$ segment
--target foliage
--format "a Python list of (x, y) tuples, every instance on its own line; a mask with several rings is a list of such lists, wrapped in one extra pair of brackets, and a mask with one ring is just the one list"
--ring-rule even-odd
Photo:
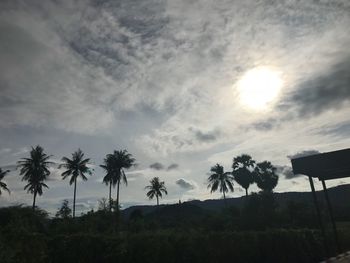
[(214, 192), (219, 189), (220, 192), (224, 194), (224, 199), (226, 198), (225, 195), (229, 190), (233, 192), (233, 178), (231, 173), (229, 172), (224, 172), (224, 169), (222, 165), (218, 164), (217, 164), (210, 169), (211, 174), (208, 179), (208, 188), (210, 188), (211, 192)]
[(57, 217), (59, 218), (66, 219), (70, 217), (71, 217), (71, 213), (72, 213), (71, 209), (69, 207), (68, 202), (69, 204), (68, 200), (63, 200), (61, 208), (57, 211), (56, 216)]
[(256, 165), (255, 172), (255, 183), (256, 181), (258, 187), (263, 191), (268, 192), (272, 192), (273, 189), (277, 186), (278, 180), (278, 176), (276, 173), (276, 169), (270, 162), (266, 161), (259, 163)]
[(119, 190), (120, 182), (123, 181), (127, 186), (127, 179), (125, 174), (124, 169), (128, 169), (135, 165), (135, 160), (130, 153), (125, 150), (115, 151), (111, 154), (107, 154), (103, 161), (103, 164), (99, 166), (104, 169), (106, 173), (105, 178), (104, 176), (103, 181), (107, 186), (109, 183), (109, 190), (110, 212), (112, 209), (111, 186), (115, 187), (117, 184), (117, 203), (116, 207), (119, 208)]
[(151, 181), (150, 179), (150, 185), (144, 188), (149, 190), (146, 194), (149, 199), (153, 199), (155, 196), (157, 200), (157, 207), (159, 204), (159, 197), (162, 198), (162, 193), (166, 194), (167, 195), (168, 193), (164, 182), (160, 182), (158, 177), (154, 177)]
[(243, 155), (238, 156), (233, 159), (233, 163), (232, 165), (233, 171), (232, 173), (234, 178), (237, 183), (243, 187), (246, 191), (246, 197), (248, 194), (248, 189), (250, 185), (254, 183), (254, 175), (253, 171), (255, 166), (255, 162), (250, 155), (245, 154), (241, 154)]
[(20, 169), (20, 175), (22, 175), (22, 181), (26, 181), (29, 183), (23, 189), (33, 194), (33, 204), (32, 208), (35, 208), (36, 195), (39, 194), (39, 196), (43, 194), (43, 187), (49, 188), (44, 182), (50, 174), (49, 165), (53, 163), (48, 161), (51, 156), (44, 153), (44, 149), (38, 145), (30, 151), (30, 158), (23, 158), (18, 162), (18, 166)]
[(75, 213), (76, 191), (76, 187), (77, 179), (78, 177), (82, 178), (84, 181), (88, 181), (87, 180), (86, 174), (92, 175), (92, 170), (88, 167), (90, 160), (89, 158), (84, 159), (84, 153), (80, 150), (82, 149), (78, 149), (76, 152), (72, 153), (72, 159), (65, 157), (62, 158), (63, 163), (59, 165), (59, 169), (63, 167), (67, 170), (62, 173), (63, 180), (69, 177), (70, 175), (70, 179), (69, 183), (71, 186), (74, 182), (74, 189), (73, 210), (73, 217), (75, 217)]
[(2, 170), (0, 167), (0, 195), (2, 194), (2, 190), (4, 190), (8, 192), (10, 195), (10, 190), (8, 188), (6, 183), (1, 181), (3, 180), (3, 179), (8, 172), (11, 172), (8, 170)]

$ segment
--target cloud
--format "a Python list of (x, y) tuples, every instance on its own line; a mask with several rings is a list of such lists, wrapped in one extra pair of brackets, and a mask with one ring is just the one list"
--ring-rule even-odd
[(323, 127), (319, 130), (318, 134), (325, 135), (334, 135), (335, 137), (344, 138), (348, 138), (348, 137), (350, 133), (350, 122), (346, 121), (347, 122), (344, 122), (334, 125)]
[(158, 162), (157, 162), (155, 163), (154, 163), (149, 166), (151, 169), (158, 170), (163, 170), (164, 169), (164, 165)]
[(167, 169), (168, 171), (173, 170), (175, 170), (179, 168), (179, 164), (175, 163), (171, 164), (167, 167)]
[(194, 183), (189, 181), (182, 178), (180, 180), (179, 178), (176, 182), (176, 184), (180, 186), (182, 188), (186, 190), (191, 190), (195, 189), (195, 185)]
[(313, 155), (321, 153), (320, 152), (316, 150), (304, 150), (306, 151), (302, 151), (292, 155), (290, 155), (286, 156), (290, 159), (294, 159), (308, 156)]
[(300, 174), (294, 175), (292, 168), (289, 166), (282, 166), (276, 165), (277, 171), (276, 169), (276, 173), (280, 176), (284, 176), (287, 179), (293, 179), (293, 178), (301, 176)]
[(203, 132), (199, 130), (197, 130), (193, 132), (195, 132), (195, 136), (198, 141), (207, 142), (215, 141), (220, 133), (219, 131)]
[(350, 54), (347, 54), (347, 56), (334, 64), (330, 67), (323, 70), (310, 77), (299, 85), (299, 87), (290, 98), (283, 102), (283, 108), (290, 106), (296, 108), (299, 118), (303, 118), (321, 114), (323, 111), (331, 109), (338, 109), (346, 105), (350, 100)]

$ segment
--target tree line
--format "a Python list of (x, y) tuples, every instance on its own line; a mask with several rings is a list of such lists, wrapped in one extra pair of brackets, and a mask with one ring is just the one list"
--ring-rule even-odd
[[(254, 183), (264, 192), (271, 193), (278, 183), (278, 177), (276, 173), (276, 169), (270, 162), (266, 161), (257, 164), (250, 155), (243, 154), (234, 158), (233, 157), (232, 172), (225, 172), (223, 165), (217, 164), (210, 169), (210, 174), (208, 178), (208, 186), (211, 192), (220, 191), (223, 196), (226, 203), (226, 195), (229, 191), (233, 191), (233, 182), (236, 181), (240, 186), (244, 188), (247, 196), (250, 185)], [(17, 163), (17, 168), (23, 180), (27, 182), (24, 188), (29, 193), (33, 194), (33, 200), (32, 209), (35, 210), (37, 195), (42, 196), (44, 188), (49, 188), (45, 182), (50, 174), (49, 166), (55, 164), (49, 160), (52, 156), (45, 153), (43, 148), (39, 145), (32, 147), (28, 158), (22, 158)], [(127, 184), (127, 177), (124, 170), (128, 169), (135, 165), (135, 158), (126, 150), (115, 150), (112, 154), (107, 154), (100, 166), (104, 171), (103, 183), (109, 187), (108, 206), (110, 212), (114, 206), (119, 211), (119, 191), (121, 183)], [(64, 170), (61, 175), (63, 180), (69, 178), (69, 184), (74, 185), (73, 204), (73, 217), (75, 217), (75, 212), (77, 181), (79, 177), (84, 181), (88, 180), (88, 175), (93, 175), (93, 170), (91, 166), (90, 158), (86, 158), (81, 149), (76, 150), (78, 151), (73, 152), (71, 158), (65, 157), (61, 159), (62, 163), (58, 165), (59, 169), (63, 168)], [(147, 191), (146, 196), (150, 199), (156, 198), (158, 207), (159, 203), (159, 198), (168, 193), (164, 182), (155, 176), (145, 188)], [(1, 181), (9, 171), (0, 169), (0, 195), (2, 194), (1, 189), (10, 192), (6, 183)], [(64, 200), (61, 213), (65, 213), (69, 212), (68, 201)], [(117, 195), (115, 203), (112, 198), (112, 187), (117, 189)]]

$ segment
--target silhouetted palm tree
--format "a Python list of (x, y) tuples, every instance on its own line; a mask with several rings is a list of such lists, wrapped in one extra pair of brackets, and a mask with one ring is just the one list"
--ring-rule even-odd
[(244, 154), (240, 155), (242, 156), (238, 156), (233, 159), (233, 163), (232, 167), (233, 169), (233, 173), (232, 173), (236, 182), (244, 188), (246, 193), (246, 196), (248, 196), (248, 189), (250, 185), (254, 183), (254, 175), (253, 171), (254, 171), (255, 162), (250, 155)]
[(33, 204), (32, 208), (35, 209), (35, 205), (36, 199), (37, 194), (42, 195), (43, 191), (43, 187), (49, 188), (44, 182), (50, 174), (49, 165), (53, 163), (48, 161), (51, 156), (44, 153), (44, 149), (38, 145), (30, 151), (30, 158), (23, 158), (18, 162), (18, 166), (20, 169), (20, 175), (23, 175), (22, 181), (26, 181), (29, 183), (23, 188), (34, 195), (33, 200)]
[(84, 159), (84, 153), (80, 150), (82, 149), (78, 149), (76, 152), (72, 153), (72, 159), (66, 158), (68, 157), (63, 157), (62, 160), (64, 163), (59, 165), (59, 169), (63, 167), (63, 168), (68, 169), (62, 173), (63, 180), (70, 176), (70, 180), (69, 183), (71, 186), (74, 182), (74, 189), (73, 210), (73, 218), (75, 217), (75, 213), (76, 193), (76, 188), (77, 178), (80, 176), (84, 181), (88, 180), (86, 176), (84, 175), (88, 174), (91, 175), (92, 173), (88, 166), (90, 159), (88, 158)]
[(5, 170), (3, 171), (0, 167), (0, 195), (2, 194), (2, 190), (3, 190), (7, 191), (10, 195), (10, 190), (8, 188), (6, 183), (2, 182), (2, 180), (8, 172), (10, 172), (9, 170)]
[(103, 181), (110, 186), (110, 197), (109, 195), (110, 203), (110, 211), (111, 209), (111, 186), (117, 185), (117, 193), (116, 206), (119, 210), (119, 196), (120, 182), (123, 181), (127, 186), (127, 179), (125, 174), (124, 169), (129, 169), (135, 164), (135, 160), (130, 153), (125, 150), (121, 150), (119, 151), (114, 151), (113, 154), (108, 154), (104, 160), (104, 164), (100, 166), (106, 171), (106, 175)]
[(162, 193), (166, 194), (167, 195), (168, 193), (164, 182), (160, 182), (158, 177), (154, 177), (151, 181), (150, 179), (150, 185), (149, 185), (144, 188), (149, 190), (146, 194), (149, 199), (153, 199), (155, 196), (157, 200), (157, 206), (159, 206), (159, 197), (163, 198), (162, 197)]
[(211, 190), (211, 193), (216, 191), (218, 188), (223, 195), (226, 205), (226, 195), (225, 195), (229, 190), (233, 192), (233, 178), (231, 173), (229, 172), (224, 172), (224, 168), (221, 164), (217, 164), (210, 169), (210, 170), (212, 174), (209, 176), (208, 181), (208, 188), (212, 189)]
[(264, 192), (272, 192), (273, 189), (277, 186), (278, 180), (278, 175), (274, 172), (276, 172), (276, 168), (269, 162), (265, 161), (257, 164), (254, 172), (255, 176), (255, 183), (256, 181), (258, 187)]
[(103, 159), (104, 164), (99, 166), (105, 170), (106, 174), (103, 179), (103, 183), (104, 183), (107, 185), (109, 185), (109, 211), (111, 211), (112, 207), (111, 189), (113, 184), (113, 188), (116, 184), (116, 176), (114, 176), (115, 172), (114, 171), (114, 164), (113, 166), (114, 160), (114, 155), (112, 154), (108, 154), (104, 160)]

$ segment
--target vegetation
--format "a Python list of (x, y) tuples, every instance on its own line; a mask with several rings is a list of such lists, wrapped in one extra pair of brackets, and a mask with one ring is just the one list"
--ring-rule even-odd
[(225, 192), (226, 194), (229, 190), (233, 193), (233, 180), (232, 173), (228, 172), (224, 172), (224, 167), (219, 164), (214, 165), (216, 166), (211, 167), (210, 172), (211, 170), (211, 174), (208, 179), (208, 188), (210, 188), (211, 192), (214, 192), (218, 190), (222, 193), (225, 201), (226, 203), (226, 199)]
[(82, 180), (86, 181), (88, 180), (86, 176), (86, 174), (92, 174), (91, 170), (87, 167), (90, 161), (90, 158), (84, 159), (84, 154), (79, 148), (77, 151), (72, 154), (72, 159), (65, 157), (62, 158), (63, 164), (59, 164), (59, 168), (63, 168), (62, 167), (66, 169), (62, 174), (63, 179), (67, 179), (70, 175), (70, 179), (69, 183), (71, 186), (74, 182), (74, 189), (73, 210), (73, 217), (75, 217), (76, 190), (77, 179), (79, 176), (83, 179)]
[[(211, 167), (208, 179), (208, 187), (211, 192), (220, 191), (224, 200), (214, 200), (225, 204), (214, 210), (203, 208), (195, 201), (169, 205), (159, 205), (159, 198), (168, 193), (164, 182), (157, 177), (153, 178), (145, 188), (149, 199), (156, 198), (158, 206), (119, 211), (120, 182), (127, 184), (127, 178), (124, 170), (132, 167), (135, 163), (133, 156), (125, 150), (116, 151), (106, 155), (101, 166), (106, 172), (102, 182), (109, 186), (109, 198), (103, 198), (99, 201), (97, 210), (75, 218), (75, 210), (77, 177), (87, 180), (87, 174), (91, 174), (89, 167), (90, 158), (84, 158), (84, 154), (80, 149), (72, 154), (72, 158), (63, 157), (59, 168), (65, 168), (62, 174), (63, 179), (70, 177), (70, 186), (74, 183), (73, 214), (67, 199), (63, 201), (54, 218), (49, 218), (47, 213), (39, 208), (34, 209), (37, 195), (42, 195), (46, 180), (50, 174), (50, 156), (45, 153), (43, 147), (37, 146), (31, 149), (29, 158), (22, 158), (18, 163), (22, 180), (27, 182), (24, 189), (33, 194), (33, 208), (19, 206), (0, 208), (0, 262), (161, 262), (165, 259), (170, 262), (228, 262), (233, 260), (237, 262), (317, 262), (329, 256), (325, 254), (322, 237), (315, 224), (314, 215), (308, 201), (289, 201), (282, 205), (273, 192), (278, 183), (276, 168), (268, 161), (256, 163), (251, 156), (244, 154), (233, 158), (232, 172), (226, 172), (221, 164)], [(233, 189), (234, 181), (246, 190), (244, 200), (239, 206), (234, 206), (226, 194)], [(350, 207), (335, 209), (336, 219), (346, 221), (350, 221)], [(344, 248), (350, 249), (350, 227), (344, 227), (340, 236)], [(0, 169), (0, 190), (10, 191), (2, 180), (9, 171)], [(262, 191), (248, 195), (248, 189), (254, 182)], [(117, 195), (114, 202), (112, 198), (112, 187), (117, 188)], [(331, 248), (332, 256), (335, 252), (335, 248)]]
[(254, 172), (255, 162), (250, 155), (245, 154), (241, 154), (243, 155), (238, 156), (233, 159), (233, 164), (232, 164), (234, 180), (245, 189), (246, 195), (247, 197), (248, 195), (248, 189), (250, 185), (254, 183)]
[(5, 170), (3, 171), (0, 167), (0, 195), (2, 194), (2, 190), (3, 190), (7, 191), (10, 195), (10, 190), (8, 188), (6, 183), (2, 182), (2, 181), (5, 176), (9, 171), (10, 170)]
[(49, 167), (52, 163), (47, 160), (51, 157), (44, 153), (44, 149), (38, 145), (30, 151), (30, 158), (23, 158), (18, 162), (18, 166), (20, 169), (20, 175), (23, 175), (22, 181), (26, 181), (29, 183), (23, 189), (33, 194), (33, 203), (32, 208), (34, 211), (35, 207), (36, 197), (38, 193), (40, 197), (43, 193), (43, 187), (49, 188), (44, 182), (50, 174)]
[(68, 200), (63, 200), (61, 208), (57, 211), (56, 216), (58, 218), (66, 219), (71, 217), (71, 213), (72, 213), (71, 209), (70, 209), (68, 204), (69, 204)]
[(266, 161), (263, 162), (259, 163), (258, 163), (255, 170), (255, 181), (260, 189), (265, 192), (272, 192), (272, 191), (277, 185), (278, 181), (278, 177), (276, 174), (276, 169), (270, 162)]
[(162, 198), (162, 193), (166, 194), (167, 195), (168, 193), (164, 182), (160, 182), (158, 177), (154, 177), (150, 182), (150, 185), (144, 188), (149, 190), (146, 194), (149, 199), (153, 199), (155, 196), (157, 201), (157, 206), (159, 206), (159, 197)]
[(117, 191), (116, 206), (119, 210), (119, 196), (120, 184), (122, 180), (127, 186), (127, 179), (125, 174), (124, 169), (129, 169), (135, 164), (135, 160), (130, 153), (125, 150), (120, 151), (114, 151), (112, 154), (108, 154), (104, 160), (104, 164), (99, 166), (105, 169), (106, 175), (103, 179), (103, 183), (109, 184), (109, 199), (110, 207), (109, 205), (110, 210), (112, 209), (111, 186), (115, 187), (117, 184)]

